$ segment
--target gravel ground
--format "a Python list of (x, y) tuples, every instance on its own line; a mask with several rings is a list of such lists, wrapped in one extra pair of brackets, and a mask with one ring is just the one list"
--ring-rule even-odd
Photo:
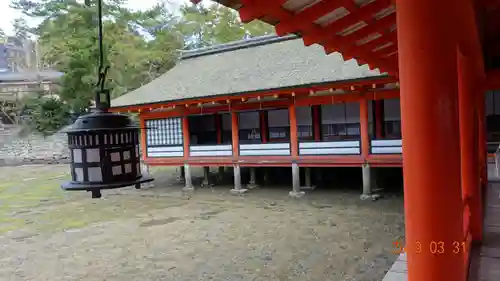
[(66, 165), (7, 167), (0, 168), (2, 179), (0, 186), (0, 215), (9, 217), (0, 221), (0, 280), (56, 281), (61, 280), (115, 280), (120, 281), (175, 280), (258, 281), (285, 280), (380, 281), (397, 257), (392, 251), (393, 242), (401, 237), (404, 229), (402, 196), (390, 196), (378, 201), (360, 201), (358, 190), (315, 190), (298, 200), (287, 197), (289, 188), (264, 188), (252, 190), (243, 196), (229, 195), (229, 186), (200, 189), (191, 194), (182, 194), (180, 185), (175, 182), (171, 169), (156, 170), (157, 179), (154, 187), (138, 190), (126, 189), (104, 192), (104, 199), (91, 199), (86, 192), (66, 193), (59, 190), (58, 184), (66, 175)]

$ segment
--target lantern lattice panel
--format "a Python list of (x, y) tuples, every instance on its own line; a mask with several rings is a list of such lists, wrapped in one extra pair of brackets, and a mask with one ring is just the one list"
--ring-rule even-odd
[(169, 146), (174, 146), (183, 145), (182, 119), (177, 117), (176, 118), (156, 119), (146, 120), (146, 127), (153, 129), (147, 130), (146, 137), (146, 142), (148, 147)]
[(122, 131), (95, 133), (86, 135), (80, 134), (73, 134), (69, 135), (69, 143), (72, 167), (72, 181), (81, 183), (88, 182), (100, 183), (111, 182), (122, 179), (134, 179), (141, 176), (139, 156), (139, 138), (137, 130), (130, 130), (126, 131)]

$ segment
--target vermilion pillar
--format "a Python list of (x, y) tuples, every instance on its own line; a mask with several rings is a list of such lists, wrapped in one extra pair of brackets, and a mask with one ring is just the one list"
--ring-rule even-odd
[[(146, 129), (142, 129), (140, 137), (141, 137), (141, 144), (140, 142), (142, 153), (142, 160), (146, 160), (147, 156), (147, 148)], [(140, 127), (143, 128), (146, 128), (146, 122), (143, 116), (139, 116), (140, 120)]]
[(215, 126), (216, 130), (217, 144), (221, 144), (222, 142), (222, 117), (221, 115), (216, 113), (215, 115), (214, 113), (214, 118)]
[(295, 104), (292, 103), (289, 107), (290, 128), (290, 140), (291, 156), (295, 158), (298, 156), (298, 140), (297, 127), (296, 112), (296, 108)]
[(485, 91), (478, 91), (478, 120), (479, 118), (478, 124), (479, 160), (479, 168), (482, 188), (486, 187), (488, 182), (487, 159), (487, 136), (486, 123), (485, 100)]
[(182, 124), (183, 140), (184, 158), (189, 158), (190, 146), (190, 136), (189, 127), (188, 116), (187, 114), (182, 117)]
[(239, 155), (239, 134), (238, 117), (238, 113), (234, 111), (231, 111), (231, 123), (232, 139), (233, 157), (238, 157)]
[(383, 123), (384, 125), (384, 105), (383, 100), (376, 100), (371, 104), (375, 105), (373, 107), (373, 113), (374, 118), (373, 119), (375, 126), (375, 135), (376, 139), (382, 139), (384, 134), (383, 132), (384, 130)]
[[(479, 162), (478, 166), (481, 185), (485, 186), (487, 183), (487, 152), (485, 114), (485, 102), (484, 98), (485, 92), (486, 76), (482, 50), (475, 11), (474, 2), (470, 0), (457, 0), (455, 3), (457, 8), (458, 16), (461, 20), (457, 23), (461, 24), (457, 29), (460, 37), (459, 44), (460, 51), (465, 56), (468, 68), (472, 68), (467, 75), (474, 82), (473, 89), (474, 87), (475, 104), (477, 109), (476, 118), (477, 120), (476, 133), (478, 137), (479, 155)], [(482, 198), (479, 201), (482, 206)], [(483, 195), (480, 191), (478, 196)]]
[(479, 170), (477, 166), (479, 154), (477, 139), (477, 128), (478, 124), (477, 115), (477, 104), (475, 94), (476, 89), (475, 84), (477, 80), (474, 71), (474, 64), (471, 57), (466, 57), (459, 51), (457, 55), (458, 59), (459, 98), (460, 145), (461, 151), (461, 165), (462, 187), (463, 197), (468, 201), (471, 214), (470, 224), (469, 227), (474, 241), (482, 241), (482, 216), (481, 197), (479, 177)]
[(369, 149), (370, 144), (369, 135), (369, 127), (368, 106), (368, 101), (364, 98), (360, 100), (360, 122), (361, 144), (361, 153), (364, 158), (368, 157), (370, 148)]
[(408, 281), (439, 281), (446, 280), (465, 281), (465, 271), (463, 254), (453, 252), (452, 248), (455, 242), (463, 242), (462, 200), (460, 176), (460, 156), (458, 110), (458, 89), (456, 55), (456, 40), (454, 24), (460, 20), (450, 10), (456, 3), (452, 0), (399, 0), (396, 7), (399, 59), (399, 69), (402, 123), (406, 246), (408, 266)]
[(263, 110), (261, 110), (260, 112), (259, 110), (260, 134), (262, 143), (267, 143), (268, 141), (268, 126), (267, 111)]
[[(470, 228), (473, 241), (481, 241), (483, 235), (482, 230), (483, 226), (482, 197), (482, 192), (480, 184), (480, 175), (481, 171), (478, 164), (480, 156), (479, 141), (481, 132), (479, 112), (484, 108), (484, 96), (485, 72), (481, 46), (473, 3), (471, 0), (459, 0), (455, 1), (461, 25), (459, 28), (458, 58), (459, 82), (459, 98), (461, 146), (462, 160), (462, 186), (464, 194), (470, 198), (470, 209), (471, 213)], [(486, 142), (484, 141), (484, 148), (486, 148)], [(478, 103), (481, 98), (482, 101)]]
[(313, 133), (313, 140), (316, 141), (321, 141), (321, 127), (322, 123), (321, 112), (321, 105), (316, 105), (311, 107), (312, 109), (312, 113)]

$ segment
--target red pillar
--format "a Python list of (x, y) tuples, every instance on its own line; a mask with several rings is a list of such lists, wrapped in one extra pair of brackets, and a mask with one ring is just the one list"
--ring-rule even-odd
[(462, 200), (460, 176), (460, 156), (458, 110), (458, 89), (456, 57), (456, 40), (454, 24), (459, 20), (448, 10), (456, 4), (451, 0), (400, 0), (396, 6), (399, 58), (399, 68), (403, 145), (403, 153), (406, 247), (408, 266), (408, 281), (440, 281), (444, 280), (465, 281), (465, 272), (463, 254), (455, 254), (452, 249), (454, 242), (463, 242)]
[[(142, 159), (143, 161), (146, 160), (147, 156), (147, 142), (146, 135), (147, 129), (141, 129), (140, 133), (141, 143), (141, 147), (140, 147), (142, 151)], [(146, 122), (143, 116), (139, 115), (140, 121), (140, 127), (142, 128), (146, 128)]]
[(231, 122), (232, 140), (233, 158), (237, 158), (239, 155), (239, 134), (238, 117), (238, 113), (234, 111), (231, 111)]
[(376, 100), (371, 104), (374, 104), (373, 110), (374, 114), (374, 118), (375, 117), (373, 121), (375, 125), (375, 135), (376, 139), (381, 139), (384, 137), (383, 134), (384, 113), (383, 111), (384, 101), (382, 100)]
[(291, 156), (295, 159), (298, 155), (298, 140), (297, 127), (296, 112), (296, 108), (295, 104), (291, 104), (289, 107), (290, 128), (290, 142)]
[(359, 101), (360, 103), (360, 122), (361, 144), (361, 154), (364, 158), (368, 157), (370, 149), (369, 130), (368, 108), (368, 101), (364, 98)]
[(263, 143), (267, 143), (268, 141), (268, 128), (267, 111), (263, 110), (262, 109), (259, 113), (260, 128), (261, 142)]
[(478, 93), (478, 120), (479, 118), (478, 124), (479, 160), (479, 166), (481, 186), (483, 188), (487, 187), (488, 182), (487, 159), (488, 161), (487, 154), (487, 136), (486, 123), (485, 100), (485, 91), (480, 90)]
[(216, 130), (217, 144), (221, 144), (222, 142), (222, 115), (217, 113), (215, 115), (214, 113), (214, 118), (215, 126)]
[(460, 141), (461, 157), (462, 190), (463, 196), (469, 203), (471, 215), (469, 228), (471, 232), (473, 241), (482, 241), (482, 217), (479, 175), (479, 170), (477, 166), (479, 154), (477, 140), (477, 112), (475, 92), (476, 91), (475, 82), (477, 81), (473, 62), (470, 57), (465, 57), (459, 50), (458, 55), (459, 102)]
[(321, 135), (321, 127), (322, 123), (321, 112), (321, 105), (315, 105), (313, 106), (312, 107), (312, 113), (313, 133), (313, 140), (318, 142), (321, 141), (322, 136)]
[(182, 122), (183, 140), (184, 158), (187, 159), (189, 158), (190, 146), (190, 138), (189, 127), (188, 116), (187, 114), (182, 117)]
[[(480, 182), (483, 187), (487, 184), (487, 146), (485, 114), (485, 102), (484, 97), (485, 93), (486, 75), (484, 65), (483, 54), (476, 17), (476, 12), (473, 1), (469, 0), (457, 0), (456, 5), (461, 24), (458, 28), (460, 37), (459, 46), (462, 53), (467, 59), (467, 67), (474, 69), (469, 71), (468, 77), (474, 81), (474, 96), (476, 96), (475, 104), (477, 109), (476, 124), (478, 138), (479, 154), (479, 168)], [(478, 196), (483, 195), (480, 191)], [(480, 202), (482, 206), (482, 198)]]

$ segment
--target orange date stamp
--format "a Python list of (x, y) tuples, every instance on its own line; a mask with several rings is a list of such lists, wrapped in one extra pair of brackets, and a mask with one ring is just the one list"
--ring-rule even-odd
[(422, 243), (419, 241), (415, 241), (414, 247), (409, 247), (405, 246), (404, 241), (397, 240), (392, 242), (392, 253), (397, 254), (406, 253), (411, 250), (418, 254), (423, 253), (429, 253), (438, 255), (448, 253), (450, 252), (456, 254), (467, 253), (467, 246), (466, 242), (461, 242), (455, 241), (447, 244), (442, 241), (432, 241), (428, 243)]

